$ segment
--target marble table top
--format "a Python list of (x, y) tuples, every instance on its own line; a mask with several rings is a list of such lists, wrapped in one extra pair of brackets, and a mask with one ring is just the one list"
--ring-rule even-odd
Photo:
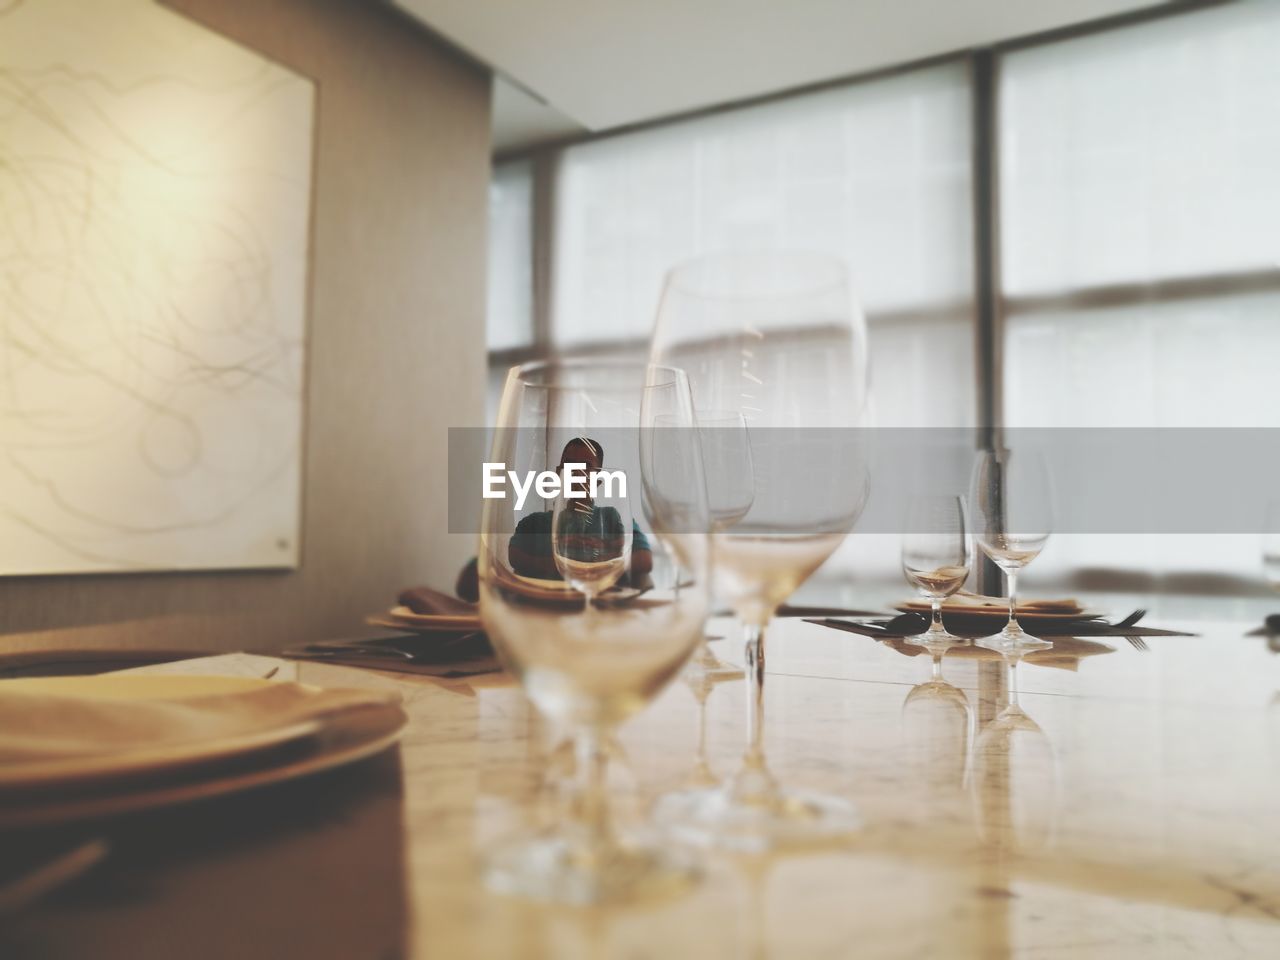
[[(959, 650), (943, 659), (943, 678), (964, 692), (972, 718), (906, 700), (930, 675), (930, 658), (906, 647), (787, 619), (769, 633), (766, 740), (772, 769), (785, 784), (837, 793), (857, 805), (866, 828), (847, 845), (776, 857), (708, 856), (702, 883), (675, 899), (625, 907), (560, 909), (490, 894), (480, 882), (479, 859), (489, 846), (546, 818), (563, 751), (514, 686), (499, 675), (451, 682), (306, 663), (299, 677), (311, 683), (392, 686), (403, 694), (412, 723), (399, 750), (343, 771), (263, 792), (137, 818), (112, 827), (113, 855), (97, 872), (16, 918), (0, 918), (0, 955), (7, 957), (583, 957), (1193, 957), (1280, 956), (1280, 657), (1238, 623), (1185, 624), (1201, 636), (1147, 638), (1145, 652), (1120, 639), (1093, 640), (1017, 668), (1019, 703), (1032, 722), (1015, 737), (982, 736), (1008, 700), (1004, 662)], [(679, 681), (621, 731), (610, 787), (624, 827), (641, 823), (654, 796), (687, 783), (694, 770), (700, 704)], [(744, 682), (716, 685), (704, 704), (708, 759), (717, 776), (732, 773), (742, 746)], [(740, 644), (726, 639), (713, 645), (724, 658), (741, 662)], [(715, 621), (709, 632), (730, 636), (733, 624)]]

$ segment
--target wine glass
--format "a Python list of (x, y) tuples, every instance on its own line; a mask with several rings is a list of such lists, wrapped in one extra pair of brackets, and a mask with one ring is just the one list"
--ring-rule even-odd
[(588, 608), (593, 605), (596, 597), (616, 584), (628, 571), (633, 542), (632, 519), (629, 499), (616, 495), (603, 500), (588, 496), (571, 498), (562, 494), (557, 499), (553, 514), (552, 537), (552, 550), (556, 567), (562, 578), (584, 596)]
[[(605, 787), (608, 746), (615, 728), (646, 705), (681, 669), (703, 635), (709, 600), (705, 487), (688, 384), (683, 372), (669, 368), (597, 361), (537, 362), (513, 368), (507, 377), (490, 456), (505, 469), (536, 474), (584, 461), (589, 475), (606, 470), (616, 484), (570, 506), (566, 495), (549, 511), (541, 501), (515, 509), (515, 499), (485, 499), (478, 556), (481, 618), (499, 656), (541, 715), (573, 732), (579, 780), (563, 817), (544, 832), (498, 847), (488, 858), (486, 881), (497, 891), (575, 904), (627, 901), (677, 888), (696, 874), (681, 855), (619, 836), (612, 826)], [(660, 417), (680, 426), (666, 431), (674, 441), (655, 450), (645, 426)], [(624, 587), (621, 576), (629, 569), (631, 583)], [(666, 461), (679, 456), (679, 470)]]
[(961, 639), (947, 631), (943, 623), (941, 610), (942, 602), (961, 588), (968, 577), (972, 555), (964, 498), (960, 496), (923, 496), (913, 499), (908, 509), (907, 530), (903, 537), (901, 563), (906, 578), (932, 605), (931, 625), (926, 632), (907, 641), (931, 648), (940, 647), (939, 653)]
[(1266, 512), (1261, 544), (1264, 575), (1272, 589), (1280, 591), (1280, 500), (1275, 500), (1268, 503)]
[(867, 499), (868, 476), (861, 435), (853, 428), (862, 425), (867, 396), (865, 323), (854, 303), (845, 266), (836, 259), (811, 253), (777, 253), (712, 255), (677, 266), (666, 277), (649, 359), (687, 370), (698, 412), (740, 414), (747, 429), (753, 496), (744, 513), (725, 514), (711, 536), (716, 596), (729, 605), (745, 626), (745, 658), (751, 686), (747, 693), (747, 746), (739, 772), (720, 789), (685, 802), (663, 798), (657, 812), (676, 834), (690, 841), (743, 852), (758, 852), (848, 835), (859, 825), (851, 805), (839, 798), (784, 790), (767, 768), (763, 736), (765, 629), (777, 607), (825, 561), (852, 527)]
[(1005, 574), (1008, 586), (1009, 619), (1002, 633), (977, 641), (982, 646), (1003, 651), (1051, 648), (1052, 643), (1027, 634), (1016, 620), (1018, 572), (1037, 557), (1046, 544), (1052, 524), (1052, 497), (1049, 476), (1042, 457), (1034, 450), (1014, 450), (985, 450), (977, 456), (971, 480), (971, 502), (974, 508), (975, 535), (982, 550)]
[[(713, 530), (722, 531), (731, 528), (749, 513), (755, 494), (750, 445), (745, 417), (739, 412), (728, 410), (703, 410), (695, 413), (707, 486), (708, 508)], [(688, 668), (690, 683), (699, 683), (701, 678), (716, 681), (741, 678), (744, 674), (742, 669), (719, 658), (704, 640)]]

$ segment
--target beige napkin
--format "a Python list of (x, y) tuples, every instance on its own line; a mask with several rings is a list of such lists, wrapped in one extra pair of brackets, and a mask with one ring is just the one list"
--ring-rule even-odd
[(426, 586), (420, 586), (402, 590), (397, 598), (399, 604), (409, 608), (412, 612), (422, 615), (445, 615), (449, 616), (476, 615), (478, 606)]
[[(966, 591), (962, 591), (944, 601), (942, 608), (945, 611), (963, 612), (967, 611), (982, 612), (990, 610), (1008, 611), (1008, 598), (983, 596)], [(1018, 611), (1048, 614), (1052, 613), (1071, 614), (1079, 613), (1084, 610), (1074, 598), (1019, 600), (1017, 606)], [(915, 608), (928, 608), (929, 603), (918, 600), (913, 600), (903, 605)]]
[(205, 676), (197, 688), (185, 677), (184, 694), (172, 698), (156, 697), (157, 687), (165, 678), (105, 676), (53, 678), (34, 683), (24, 680), (0, 681), (0, 765), (115, 754), (164, 746), (196, 744), (278, 729), (350, 709), (397, 702), (396, 695), (371, 691), (342, 689), (318, 690), (293, 683), (256, 681), (239, 678)]

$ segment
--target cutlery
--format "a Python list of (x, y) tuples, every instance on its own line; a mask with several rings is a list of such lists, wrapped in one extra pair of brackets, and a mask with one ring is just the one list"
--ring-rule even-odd
[[(1138, 608), (1129, 615), (1113, 625), (1117, 629), (1122, 629), (1133, 626), (1144, 617), (1147, 612), (1145, 608)], [(1140, 636), (1130, 635), (1125, 638), (1136, 651), (1147, 652), (1150, 648)]]
[(1148, 611), (1144, 608), (1138, 608), (1129, 615), (1113, 625), (1117, 629), (1133, 626), (1143, 618)]
[(11, 915), (39, 900), (51, 892), (89, 871), (107, 855), (110, 847), (105, 839), (95, 839), (65, 851), (24, 872), (19, 876), (0, 885), (0, 917)]

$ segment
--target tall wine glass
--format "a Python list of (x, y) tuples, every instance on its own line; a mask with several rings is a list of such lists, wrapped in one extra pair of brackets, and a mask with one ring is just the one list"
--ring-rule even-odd
[(834, 258), (804, 253), (714, 255), (677, 266), (667, 275), (651, 347), (651, 361), (679, 367), (688, 372), (697, 411), (740, 413), (748, 429), (753, 495), (749, 510), (712, 534), (716, 593), (745, 625), (745, 661), (751, 685), (747, 693), (747, 745), (740, 771), (720, 789), (682, 806), (658, 805), (664, 821), (686, 839), (727, 849), (756, 852), (843, 836), (855, 830), (859, 821), (850, 804), (839, 798), (785, 790), (767, 768), (764, 743), (765, 629), (777, 607), (828, 558), (857, 520), (867, 497), (868, 476), (859, 432), (866, 403), (866, 333), (843, 264)]
[[(754, 501), (755, 494), (750, 442), (746, 421), (741, 412), (729, 410), (700, 410), (695, 413), (707, 486), (708, 508), (713, 531), (724, 531), (730, 529), (747, 515)], [(700, 685), (702, 680), (720, 681), (741, 678), (744, 674), (741, 668), (720, 659), (704, 640), (697, 654), (690, 662), (688, 669), (690, 683)]]
[[(703, 635), (709, 600), (705, 488), (688, 383), (682, 371), (639, 364), (570, 361), (519, 366), (508, 374), (490, 456), (507, 470), (541, 472), (585, 460), (588, 473), (609, 472), (613, 491), (549, 511), (541, 501), (514, 508), (515, 499), (485, 499), (479, 549), (480, 615), (498, 654), (538, 711), (574, 733), (579, 779), (563, 820), (547, 831), (498, 848), (488, 859), (487, 882), (499, 891), (561, 902), (592, 903), (630, 900), (687, 883), (693, 870), (675, 854), (618, 836), (611, 823), (605, 787), (608, 746), (614, 728), (643, 707), (679, 672)], [(647, 426), (660, 416), (673, 424), (668, 442), (654, 449)]]
[(912, 500), (908, 510), (907, 529), (903, 537), (901, 560), (906, 579), (932, 604), (931, 626), (925, 633), (907, 640), (930, 648), (941, 647), (939, 653), (960, 640), (944, 628), (941, 611), (942, 602), (961, 588), (968, 577), (972, 555), (964, 498), (959, 496), (921, 496)]
[(1020, 570), (1036, 558), (1045, 547), (1052, 525), (1052, 495), (1049, 476), (1042, 457), (1035, 450), (986, 450), (978, 454), (972, 476), (970, 500), (974, 510), (975, 535), (982, 550), (1005, 574), (1008, 586), (1009, 619), (1002, 633), (977, 641), (980, 645), (1003, 651), (1051, 648), (1052, 643), (1027, 634), (1017, 622), (1017, 578)]

